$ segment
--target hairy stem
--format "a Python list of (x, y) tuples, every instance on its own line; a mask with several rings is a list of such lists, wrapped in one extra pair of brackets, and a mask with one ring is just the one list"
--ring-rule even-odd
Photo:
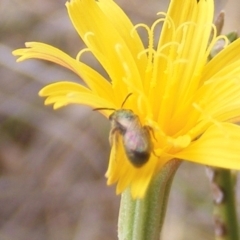
[(157, 240), (159, 239), (166, 211), (167, 203), (172, 181), (175, 173), (177, 169), (180, 164), (180, 161), (174, 159), (166, 164), (160, 172), (152, 182), (148, 190), (144, 199), (140, 199), (134, 200), (132, 199), (130, 191), (126, 190), (122, 195), (119, 217), (118, 234), (119, 240)]

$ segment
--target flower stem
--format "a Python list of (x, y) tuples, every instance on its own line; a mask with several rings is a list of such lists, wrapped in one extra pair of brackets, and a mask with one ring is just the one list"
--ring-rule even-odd
[(175, 173), (177, 169), (180, 164), (180, 160), (173, 160), (169, 161), (155, 178), (150, 185), (145, 197), (142, 199), (133, 200), (129, 189), (122, 194), (120, 210), (119, 217), (118, 230), (118, 234), (119, 240), (159, 240), (160, 234), (164, 219), (170, 190), (172, 181)]
[(238, 240), (239, 238), (238, 228), (238, 224), (236, 212), (235, 193), (235, 180), (233, 177), (231, 170), (216, 168), (208, 168), (210, 174), (208, 174), (210, 178), (214, 201), (214, 213), (215, 237), (216, 240)]

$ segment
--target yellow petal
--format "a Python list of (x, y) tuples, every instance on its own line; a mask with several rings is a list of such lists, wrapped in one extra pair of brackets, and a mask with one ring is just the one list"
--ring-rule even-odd
[(163, 126), (167, 125), (173, 111), (181, 111), (192, 96), (194, 96), (195, 92), (199, 85), (199, 75), (207, 59), (206, 50), (209, 43), (210, 32), (212, 28), (213, 12), (213, 0), (202, 1), (188, 0), (182, 1), (176, 0), (172, 0), (166, 18), (161, 35), (158, 47), (158, 58), (153, 67), (157, 69), (156, 78), (156, 88), (154, 88), (154, 95), (161, 96), (160, 103), (158, 102), (153, 103), (158, 111), (159, 120)]
[(187, 148), (176, 154), (175, 157), (199, 163), (206, 165), (231, 169), (236, 169), (240, 170), (240, 145), (239, 147), (240, 139), (240, 126), (229, 123), (223, 123), (218, 125), (212, 125), (199, 139), (194, 142)]
[(142, 41), (136, 31), (133, 31), (134, 27), (132, 23), (128, 17), (118, 5), (112, 0), (100, 0), (96, 2), (101, 9), (109, 20), (109, 21), (117, 31), (129, 49), (131, 49), (132, 56), (137, 64), (137, 66), (141, 76), (144, 76), (147, 63), (147, 55), (142, 54), (141, 57), (138, 57), (139, 53), (141, 53), (144, 49), (144, 47)]
[[(71, 2), (66, 4), (70, 18), (75, 28), (81, 37), (92, 52), (105, 69), (111, 78), (114, 89), (118, 92), (122, 89), (125, 94), (128, 92), (128, 88), (125, 83), (129, 82), (138, 89), (142, 89), (143, 88), (138, 66), (136, 60), (136, 56), (132, 54), (132, 50), (128, 46), (125, 41), (115, 27), (109, 20), (109, 16), (104, 15), (104, 11), (108, 13), (105, 8), (103, 12), (95, 0), (81, 0), (83, 1), (72, 0)], [(123, 24), (127, 23), (121, 28), (129, 27), (129, 25), (123, 18), (120, 20)], [(118, 17), (122, 16), (118, 10)], [(121, 99), (126, 96), (120, 96)], [(116, 11), (116, 6), (113, 10)], [(126, 81), (123, 82), (124, 78)]]
[(91, 89), (95, 93), (102, 97), (104, 97), (110, 101), (113, 101), (114, 97), (111, 85), (107, 80), (96, 71), (85, 64), (71, 57), (62, 51), (56, 48), (46, 44), (35, 42), (28, 42), (25, 49), (20, 49), (13, 51), (13, 55), (20, 56), (17, 61), (22, 61), (28, 59), (34, 58), (41, 59), (53, 62), (58, 64), (69, 69), (74, 72), (82, 78)]
[[(114, 103), (108, 101), (104, 98), (98, 96), (93, 93), (88, 89), (76, 83), (70, 82), (58, 82), (45, 86), (39, 93), (39, 95), (42, 96), (47, 97), (46, 102), (45, 100), (45, 105), (54, 104), (54, 109), (56, 109), (65, 106), (69, 104), (84, 104), (90, 106), (94, 108), (103, 107), (116, 108), (116, 106), (112, 104)], [(112, 112), (110, 112), (107, 110), (102, 112), (107, 116)]]
[(62, 82), (58, 82), (50, 84), (46, 86), (39, 91), (39, 96), (43, 97), (53, 95), (63, 95), (71, 93), (77, 93), (81, 92), (90, 93), (92, 92), (87, 88), (79, 84), (73, 82), (61, 81)]
[(192, 101), (192, 109), (189, 110), (189, 113), (184, 113), (188, 115), (188, 119), (183, 126), (181, 130), (183, 134), (189, 128), (193, 139), (202, 134), (209, 125), (219, 121), (224, 122), (236, 118), (240, 116), (240, 83), (239, 79), (233, 76), (225, 79), (224, 75), (221, 79), (211, 79), (207, 82), (197, 91), (193, 100)]
[(213, 58), (205, 67), (202, 74), (202, 84), (205, 80), (206, 81), (214, 76), (215, 77), (218, 75), (222, 76), (225, 71), (226, 73), (225, 69), (228, 67), (234, 69), (234, 64), (237, 68), (238, 65), (238, 71), (239, 73), (240, 57), (239, 51), (240, 47), (240, 39), (238, 39), (229, 45)]

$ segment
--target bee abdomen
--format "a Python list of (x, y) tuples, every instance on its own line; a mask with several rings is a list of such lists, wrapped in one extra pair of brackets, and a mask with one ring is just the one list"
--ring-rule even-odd
[(132, 164), (136, 167), (140, 167), (146, 163), (149, 159), (151, 154), (151, 152), (147, 151), (138, 151), (134, 150), (128, 151), (127, 150), (126, 148), (126, 153), (128, 157)]

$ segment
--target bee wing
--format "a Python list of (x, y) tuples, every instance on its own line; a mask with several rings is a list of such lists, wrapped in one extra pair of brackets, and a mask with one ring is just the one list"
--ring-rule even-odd
[(157, 141), (157, 139), (154, 132), (153, 128), (149, 126), (143, 126), (143, 127), (149, 136), (151, 136), (151, 134), (156, 141)]

